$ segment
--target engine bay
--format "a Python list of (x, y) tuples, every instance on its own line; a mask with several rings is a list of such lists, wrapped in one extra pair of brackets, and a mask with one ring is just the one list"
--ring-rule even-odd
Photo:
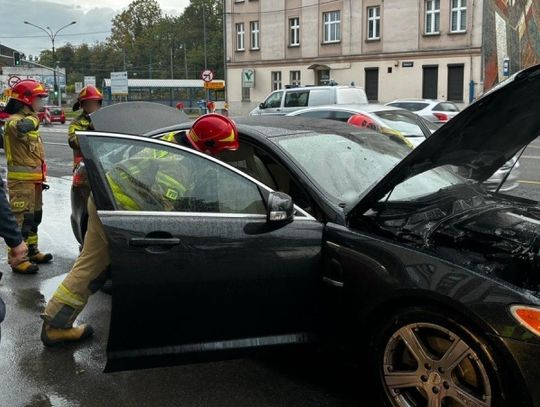
[(397, 241), (431, 253), (449, 261), (475, 271), (500, 278), (510, 283), (523, 288), (536, 291), (540, 290), (540, 208), (531, 201), (517, 201), (510, 197), (475, 192), (473, 188), (459, 194), (444, 194), (431, 201), (408, 203), (397, 203), (381, 204), (369, 214), (371, 227), (375, 228), (374, 232)]

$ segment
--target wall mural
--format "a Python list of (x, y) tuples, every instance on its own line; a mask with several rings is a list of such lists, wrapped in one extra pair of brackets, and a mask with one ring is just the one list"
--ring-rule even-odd
[(540, 34), (538, 30), (540, 23), (540, 0), (485, 0), (484, 5), (484, 23), (483, 27), (484, 49), (484, 90), (487, 90), (506, 78), (503, 74), (503, 60), (508, 57), (510, 62), (510, 75), (523, 68), (540, 63)]

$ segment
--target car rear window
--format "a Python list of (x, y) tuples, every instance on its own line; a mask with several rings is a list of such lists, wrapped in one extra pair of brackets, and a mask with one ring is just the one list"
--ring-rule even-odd
[(423, 131), (419, 124), (419, 120), (416, 119), (415, 115), (405, 111), (394, 110), (396, 111), (389, 111), (373, 112), (378, 117), (390, 128), (398, 131), (402, 133), (403, 135), (411, 137), (412, 136), (416, 137), (425, 136)]
[(449, 102), (443, 102), (441, 103), (440, 103), (433, 108), (434, 111), (455, 112), (459, 112), (459, 108), (454, 104)]
[(388, 104), (391, 106), (398, 107), (414, 112), (422, 110), (430, 105), (426, 103), (416, 102), (395, 102)]

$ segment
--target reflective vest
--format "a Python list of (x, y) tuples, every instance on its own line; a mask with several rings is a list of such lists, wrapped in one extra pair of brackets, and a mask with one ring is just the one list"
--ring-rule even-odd
[[(13, 180), (35, 182), (41, 182), (45, 181), (46, 172), (44, 147), (39, 132), (39, 125), (40, 121), (37, 115), (26, 107), (18, 113), (11, 115), (5, 126), (4, 140), (8, 171), (7, 180)], [(17, 124), (24, 119), (30, 119), (34, 124), (34, 129), (24, 133), (20, 132), (17, 128)]]
[(76, 133), (78, 131), (85, 131), (94, 130), (91, 120), (89, 116), (86, 112), (83, 112), (71, 122), (68, 131), (68, 142), (69, 146), (73, 149), (74, 159), (74, 169), (81, 162), (83, 158)]

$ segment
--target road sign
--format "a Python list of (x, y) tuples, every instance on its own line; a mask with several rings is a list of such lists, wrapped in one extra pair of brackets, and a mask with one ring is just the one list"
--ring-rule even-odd
[(508, 77), (510, 76), (510, 60), (507, 56), (503, 61), (503, 76)]
[(84, 76), (84, 86), (91, 85), (96, 86), (96, 77), (94, 76)]
[(15, 75), (11, 76), (10, 76), (8, 80), (8, 85), (12, 88), (17, 83), (21, 80), (21, 78)]
[(114, 95), (128, 96), (128, 75), (126, 71), (122, 72), (110, 72), (111, 86), (111, 95), (116, 96)]
[(255, 70), (251, 68), (247, 68), (242, 70), (242, 87), (245, 88), (254, 88), (255, 86)]
[(201, 71), (201, 79), (206, 82), (211, 82), (214, 78), (214, 73), (212, 70), (208, 69)]
[(83, 82), (75, 82), (75, 93), (80, 93), (82, 90), (83, 86)]
[(204, 89), (213, 90), (223, 90), (225, 87), (225, 82), (223, 81), (213, 81), (211, 82), (205, 82), (204, 85)]

